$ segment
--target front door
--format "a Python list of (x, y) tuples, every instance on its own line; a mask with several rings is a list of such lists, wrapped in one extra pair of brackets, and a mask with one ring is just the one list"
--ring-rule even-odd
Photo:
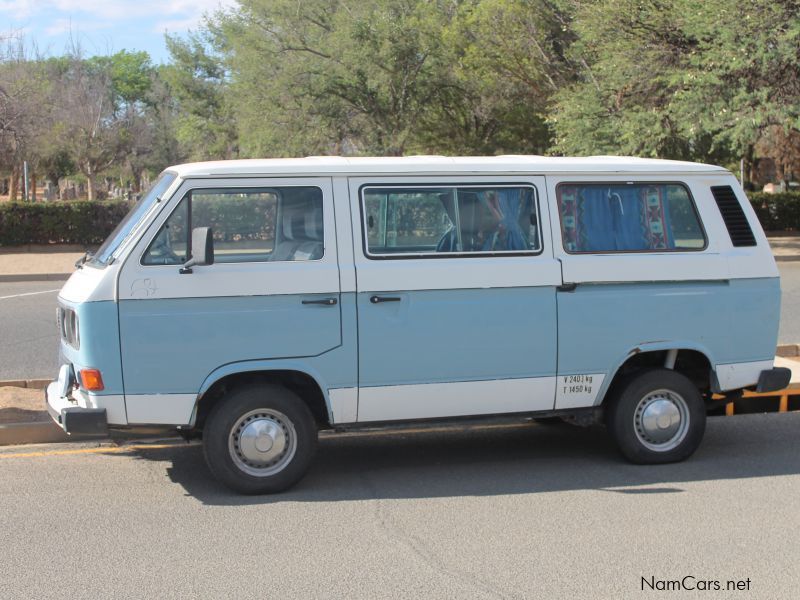
[(382, 421), (551, 410), (554, 398), (556, 367), (556, 288), (561, 282), (560, 268), (551, 251), (547, 210), (542, 177), (484, 178), (404, 178), (351, 179), (357, 289), (359, 356), (359, 421)]
[[(205, 180), (187, 180), (127, 259), (119, 279), (119, 312), (124, 382), (129, 423), (187, 423), (200, 386), (217, 367), (243, 361), (319, 355), (341, 344), (338, 265), (330, 178)], [(192, 229), (207, 226), (213, 228), (215, 264), (194, 267), (191, 273), (181, 273)]]

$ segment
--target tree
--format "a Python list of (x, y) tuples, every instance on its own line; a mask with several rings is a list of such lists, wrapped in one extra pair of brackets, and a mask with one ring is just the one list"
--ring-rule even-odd
[(800, 174), (800, 130), (793, 128), (787, 130), (780, 126), (774, 125), (767, 128), (761, 136), (755, 146), (755, 152), (759, 157), (771, 159), (775, 167), (776, 178), (783, 182), (796, 181)]
[(152, 151), (150, 124), (146, 116), (155, 71), (146, 52), (129, 52), (124, 50), (113, 55), (84, 59), (77, 50), (61, 61), (57, 106), (58, 116), (57, 125), (63, 133), (67, 151), (77, 168), (87, 178), (88, 196), (91, 201), (97, 197), (97, 177), (111, 167), (126, 165), (132, 175), (134, 188), (138, 189), (142, 173), (147, 165), (147, 157)]
[(219, 57), (215, 56), (207, 41), (197, 34), (191, 34), (186, 40), (166, 35), (166, 41), (172, 63), (158, 71), (177, 106), (176, 134), (182, 153), (194, 160), (214, 158), (236, 158), (238, 154), (237, 126), (228, 97), (228, 84), (226, 71)]
[(445, 82), (441, 62), (435, 59), (442, 51), (441, 27), (450, 16), (443, 1), (434, 3), (377, 1), (350, 3), (334, 0), (311, 0), (302, 4), (289, 0), (242, 0), (238, 12), (219, 16), (210, 29), (230, 71), (230, 96), (239, 124), (239, 132), (243, 153), (278, 156), (320, 152), (400, 154), (420, 146), (419, 132)]
[(800, 127), (800, 74), (798, 70), (800, 26), (797, 3), (791, 0), (768, 2), (764, 0), (708, 0), (702, 4), (689, 0), (602, 0), (575, 4), (575, 30), (578, 36), (572, 55), (586, 64), (578, 83), (560, 89), (552, 121), (557, 135), (556, 151), (572, 154), (615, 153), (719, 162), (753, 156), (754, 145), (774, 125), (789, 130)]
[[(340, 0), (241, 0), (237, 9), (217, 15), (206, 23), (205, 37), (225, 67), (224, 91), (235, 117), (242, 154), (278, 156), (319, 153), (403, 154), (410, 152), (485, 153), (510, 152), (543, 152), (549, 148), (551, 135), (546, 119), (553, 94), (563, 85), (574, 80), (577, 66), (566, 53), (574, 37), (565, 0), (367, 0), (357, 3)], [(179, 50), (197, 47), (197, 38), (189, 38)]]
[(50, 152), (42, 154), (39, 160), (39, 169), (46, 177), (53, 186), (57, 188), (61, 178), (75, 173), (76, 167), (68, 151), (64, 147), (54, 146)]
[(27, 159), (35, 169), (36, 163), (32, 150), (38, 137), (48, 122), (47, 81), (40, 62), (30, 56), (22, 42), (18, 40), (10, 40), (0, 51), (0, 169), (11, 171), (11, 183), (10, 198), (15, 201), (19, 192), (19, 183), (22, 172), (22, 162)]
[(97, 61), (85, 61), (78, 55), (70, 57), (69, 68), (60, 83), (60, 121), (65, 130), (66, 145), (79, 171), (86, 177), (89, 201), (96, 199), (96, 181), (100, 173), (119, 162), (124, 156), (131, 143), (130, 134), (116, 107), (111, 73), (105, 65)]
[[(688, 22), (687, 29), (698, 42), (698, 50), (689, 57), (689, 74), (696, 74), (697, 82), (686, 86), (686, 99), (680, 106), (685, 109), (680, 113), (686, 125), (695, 121), (715, 139), (713, 146), (727, 150), (734, 158), (745, 157), (748, 172), (754, 167), (755, 144), (761, 140), (776, 135), (778, 129), (789, 140), (800, 131), (800, 5), (794, 0), (738, 2), (734, 0), (715, 0), (701, 5), (696, 17)], [(793, 152), (791, 144), (785, 144), (783, 152), (772, 153), (778, 164), (790, 164)], [(682, 0), (682, 6), (688, 11), (688, 0)]]
[(442, 88), (442, 100), (426, 129), (431, 138), (430, 145), (450, 153), (543, 153), (549, 149), (552, 134), (546, 122), (553, 96), (558, 90), (575, 80), (580, 65), (572, 61), (568, 51), (575, 38), (571, 28), (571, 16), (559, 0), (474, 0), (461, 3), (455, 17), (444, 31), (445, 64), (452, 81), (450, 85)]
[(149, 152), (141, 163), (145, 170), (157, 173), (167, 166), (179, 163), (185, 160), (186, 156), (177, 138), (177, 127), (180, 116), (178, 103), (164, 77), (163, 72), (168, 67), (160, 66), (154, 70), (151, 76), (152, 82), (147, 96), (144, 114), (148, 127), (147, 141)]
[(676, 78), (680, 76), (696, 43), (681, 27), (686, 17), (676, 5), (680, 0), (649, 1), (622, 0), (618, 3), (602, 0), (583, 5), (576, 10), (575, 27), (578, 39), (572, 52), (587, 64), (578, 83), (559, 90), (555, 114), (552, 119), (557, 135), (557, 150), (568, 154), (617, 153), (675, 158), (685, 158), (692, 153), (692, 145), (681, 129), (682, 119), (676, 118), (674, 104), (680, 85)]

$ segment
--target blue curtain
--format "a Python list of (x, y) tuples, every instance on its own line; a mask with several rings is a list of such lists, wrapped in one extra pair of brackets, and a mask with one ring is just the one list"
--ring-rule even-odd
[(649, 248), (649, 243), (645, 236), (642, 219), (643, 206), (640, 198), (641, 190), (640, 186), (626, 186), (624, 187), (613, 187), (608, 189), (608, 200), (610, 204), (610, 209), (615, 221), (614, 226), (615, 250), (644, 250)]
[[(587, 185), (579, 190), (578, 214), (579, 232), (578, 251), (631, 251), (652, 249), (647, 228), (646, 206), (642, 199), (642, 185), (608, 186)], [(666, 186), (656, 186), (646, 185), (647, 188), (657, 187), (661, 195), (664, 216), (663, 227), (667, 234), (671, 233), (668, 198)], [(671, 235), (667, 235), (667, 248), (674, 248), (674, 241)]]
[(608, 196), (608, 188), (599, 186), (586, 186), (579, 190), (578, 213), (577, 217), (579, 234), (578, 251), (606, 251), (616, 249), (616, 220)]
[(524, 231), (522, 223), (527, 223), (530, 216), (532, 205), (532, 199), (530, 190), (513, 189), (502, 189), (497, 191), (498, 202), (496, 207), (500, 213), (500, 221), (494, 234), (488, 237), (484, 244), (484, 250), (496, 250), (523, 251), (529, 249), (529, 243)]

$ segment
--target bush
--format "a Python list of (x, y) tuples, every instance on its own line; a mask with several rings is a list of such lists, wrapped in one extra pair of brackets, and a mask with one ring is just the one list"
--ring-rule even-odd
[(774, 194), (759, 192), (751, 192), (748, 196), (764, 230), (771, 231), (792, 230), (796, 231), (800, 230), (800, 192), (786, 192)]
[(0, 246), (32, 244), (49, 244), (60, 243), (65, 244), (98, 245), (106, 238), (132, 207), (132, 203), (121, 201), (105, 202), (71, 201), (69, 202), (39, 203), (12, 202), (0, 204)]

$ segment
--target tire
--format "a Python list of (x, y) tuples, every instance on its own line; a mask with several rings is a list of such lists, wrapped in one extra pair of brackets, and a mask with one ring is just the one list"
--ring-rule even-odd
[(606, 425), (622, 454), (634, 464), (659, 464), (683, 461), (692, 455), (698, 447), (704, 434), (706, 419), (705, 405), (696, 386), (682, 374), (666, 369), (656, 369), (643, 372), (625, 381), (610, 400), (606, 415)]
[(265, 384), (245, 386), (232, 390), (216, 404), (209, 415), (203, 433), (203, 443), (205, 459), (212, 473), (221, 483), (238, 492), (245, 494), (264, 494), (281, 492), (291, 487), (305, 475), (316, 451), (317, 429), (315, 421), (307, 405), (295, 394), (282, 386)]

